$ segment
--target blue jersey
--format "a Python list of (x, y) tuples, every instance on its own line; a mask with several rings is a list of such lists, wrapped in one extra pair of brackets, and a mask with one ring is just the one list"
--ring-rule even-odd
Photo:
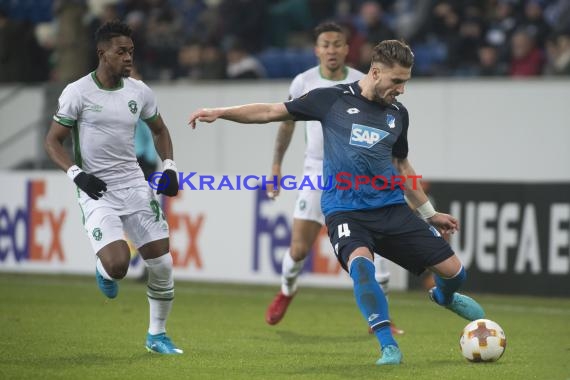
[[(407, 132), (409, 122), (407, 109), (399, 103), (384, 105), (369, 100), (363, 97), (358, 82), (316, 89), (296, 99), (285, 103), (288, 112), (298, 120), (319, 120), (322, 124), (324, 143), (323, 175), (326, 180), (332, 180), (332, 184), (327, 183), (321, 199), (322, 213), (327, 216), (335, 212), (372, 209), (384, 207), (389, 205), (405, 203), (403, 191), (399, 186), (393, 186), (399, 174), (392, 163), (392, 156), (399, 158), (406, 158), (408, 153)], [(365, 184), (367, 178), (371, 181)]]

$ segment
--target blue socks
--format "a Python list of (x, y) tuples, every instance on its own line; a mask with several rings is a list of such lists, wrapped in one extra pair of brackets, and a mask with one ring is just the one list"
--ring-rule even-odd
[(354, 284), (353, 289), (356, 302), (361, 312), (374, 332), (382, 347), (389, 345), (398, 345), (391, 334), (387, 300), (379, 285), (375, 279), (375, 268), (372, 261), (364, 257), (356, 257), (350, 264), (349, 272)]
[(434, 274), (434, 277), (436, 286), (433, 292), (433, 296), (436, 302), (441, 305), (446, 305), (450, 304), (453, 298), (453, 294), (460, 288), (461, 284), (465, 281), (466, 277), (466, 272), (463, 266), (462, 266), (460, 271), (452, 278), (446, 279)]

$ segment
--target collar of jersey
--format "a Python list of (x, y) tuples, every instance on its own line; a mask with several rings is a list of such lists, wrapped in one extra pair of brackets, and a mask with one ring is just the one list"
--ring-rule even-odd
[(348, 76), (348, 67), (346, 66), (343, 67), (343, 73), (344, 77), (340, 79), (336, 80), (327, 78), (323, 75), (321, 67), (321, 65), (318, 66), (319, 75), (321, 78), (327, 80), (335, 82), (344, 81)]
[(123, 78), (120, 79), (120, 83), (115, 87), (111, 88), (105, 88), (101, 82), (100, 82), (96, 76), (96, 72), (94, 70), (91, 74), (91, 76), (95, 83), (98, 87), (99, 88), (106, 91), (115, 91), (123, 88), (124, 85)]

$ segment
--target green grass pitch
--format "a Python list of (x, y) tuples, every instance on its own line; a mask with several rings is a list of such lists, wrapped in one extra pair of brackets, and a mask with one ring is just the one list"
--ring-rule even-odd
[(373, 364), (380, 355), (376, 338), (367, 334), (367, 327), (356, 306), (350, 290), (301, 288), (285, 319), (278, 326), (267, 326), (264, 321), (265, 309), (278, 287), (177, 282), (175, 303), (168, 325), (168, 333), (185, 352), (182, 356), (161, 356), (147, 353), (143, 347), (149, 313), (144, 284), (129, 280), (121, 281), (118, 299), (109, 302), (99, 293), (93, 277), (29, 275), (0, 273), (0, 379), (331, 379), (498, 379), (502, 380), (517, 379), (570, 379), (570, 299), (557, 299), (475, 295), (486, 309), (487, 317), (499, 323), (507, 334), (507, 350), (497, 363), (476, 364), (467, 362), (461, 355), (458, 344), (460, 332), (467, 322), (428, 301), (425, 292), (392, 293), (390, 297), (391, 316), (407, 333), (398, 339), (404, 355), (404, 362), (401, 366), (378, 367)]

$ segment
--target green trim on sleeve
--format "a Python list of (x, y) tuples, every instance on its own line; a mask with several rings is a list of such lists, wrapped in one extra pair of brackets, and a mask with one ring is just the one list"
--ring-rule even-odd
[(73, 139), (73, 147), (74, 153), (75, 163), (78, 167), (82, 168), (82, 159), (80, 146), (79, 135), (79, 125), (75, 125), (72, 129)]
[(59, 115), (54, 115), (53, 118), (54, 121), (65, 127), (71, 128), (75, 127), (77, 122), (75, 120), (58, 116)]
[(160, 115), (158, 112), (157, 113), (149, 118), (145, 119), (141, 119), (145, 122), (151, 122), (156, 120)]

